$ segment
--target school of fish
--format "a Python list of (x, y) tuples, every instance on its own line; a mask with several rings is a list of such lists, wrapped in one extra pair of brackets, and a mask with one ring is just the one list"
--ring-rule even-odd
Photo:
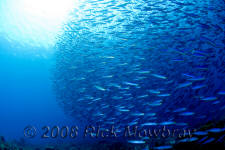
[[(90, 124), (100, 124), (103, 128), (114, 124), (119, 131), (124, 125), (154, 126), (163, 125), (172, 126), (176, 128), (193, 127), (198, 127), (210, 121), (225, 119), (225, 22), (225, 2), (222, 0), (215, 1), (207, 0), (122, 0), (118, 1), (114, 0), (82, 0), (72, 14), (70, 22), (66, 24), (64, 34), (60, 36), (56, 47), (57, 51), (55, 55), (55, 65), (53, 69), (53, 74), (54, 90), (58, 101), (68, 115), (73, 116), (75, 120), (87, 122)], [(218, 132), (225, 129), (224, 128), (205, 131), (199, 131), (194, 134), (201, 136), (207, 136), (208, 132)], [(129, 141), (131, 143), (142, 144), (144, 140)], [(165, 145), (154, 149), (168, 149), (172, 147)], [(214, 139), (210, 139), (204, 142), (209, 142)], [(197, 140), (194, 136), (191, 140)]]

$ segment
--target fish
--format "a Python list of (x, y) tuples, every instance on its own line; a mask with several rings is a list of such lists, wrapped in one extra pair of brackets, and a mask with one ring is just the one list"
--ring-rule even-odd
[(196, 78), (192, 78), (186, 79), (189, 81), (202, 81), (206, 79), (203, 77), (194, 77)]
[(132, 113), (133, 116), (144, 116), (144, 113)]
[(162, 105), (162, 103), (160, 102), (154, 102), (147, 105), (153, 106), (153, 107)]
[(172, 94), (166, 93), (162, 94), (159, 94), (156, 96), (161, 97), (167, 97), (171, 95)]
[(218, 133), (223, 132), (225, 131), (225, 128), (221, 129), (222, 128), (211, 128), (213, 129), (209, 129), (208, 132), (214, 133)]
[(172, 149), (173, 148), (172, 145), (165, 145), (163, 146), (159, 146), (153, 148), (156, 150), (163, 150)]
[(152, 71), (139, 71), (136, 73), (143, 74), (148, 74)]
[(114, 75), (109, 75), (107, 76), (103, 76), (103, 78), (112, 78), (113, 76)]
[(192, 85), (192, 82), (184, 82), (186, 83), (182, 83), (177, 86), (177, 89), (184, 88)]
[(186, 111), (186, 108), (182, 107), (184, 108), (179, 108), (172, 111), (174, 112), (179, 112)]
[(211, 138), (209, 139), (202, 144), (206, 144), (210, 143), (215, 140), (215, 138)]
[(212, 103), (212, 104), (216, 105), (214, 104), (219, 104), (220, 102), (221, 101), (216, 101)]
[(95, 85), (95, 88), (101, 91), (106, 91), (106, 89), (100, 86)]
[(120, 89), (121, 87), (121, 85), (114, 83), (110, 83), (109, 86), (115, 87)]
[(195, 114), (194, 112), (184, 112), (179, 114), (181, 116), (191, 116)]
[(200, 85), (197, 85), (192, 87), (193, 90), (197, 90), (205, 87), (207, 86), (204, 84)]
[(225, 91), (220, 91), (216, 94), (221, 95), (225, 95)]
[(141, 140), (129, 140), (128, 143), (135, 144), (145, 144), (145, 141)]
[(210, 97), (205, 97), (201, 98), (201, 100), (206, 101), (212, 101), (217, 100), (217, 97), (212, 97), (214, 96)]
[(195, 135), (201, 136), (206, 135), (209, 133), (206, 131), (199, 131), (192, 133)]
[(119, 100), (123, 98), (122, 96), (113, 96), (112, 99), (117, 100)]
[(158, 124), (154, 122), (147, 122), (140, 125), (143, 126), (156, 126)]
[(160, 91), (158, 90), (149, 90), (150, 93), (155, 94), (160, 94)]
[(123, 112), (129, 112), (131, 110), (127, 109), (123, 109), (119, 108), (118, 111)]
[(182, 73), (183, 76), (190, 78), (194, 78), (194, 76), (186, 73)]
[(198, 143), (202, 143), (204, 141), (209, 137), (207, 136), (204, 137), (198, 141)]
[(122, 82), (126, 85), (133, 86), (137, 87), (138, 85), (139, 84), (128, 82)]
[(137, 96), (138, 100), (139, 99), (145, 98), (149, 96), (148, 94), (144, 94), (146, 95)]
[(222, 142), (223, 138), (224, 140), (225, 135), (225, 134), (221, 136), (216, 142)]
[(186, 142), (193, 142), (198, 140), (198, 138), (197, 137), (193, 137), (191, 138), (186, 138), (179, 141), (179, 142), (183, 142), (181, 143)]
[(155, 113), (147, 113), (144, 115), (149, 116), (155, 116), (157, 114)]
[(173, 125), (177, 123), (172, 121), (171, 121), (168, 121), (160, 123), (160, 125)]
[(76, 80), (81, 81), (81, 80), (85, 80), (87, 78), (82, 77), (81, 78), (77, 78)]
[(188, 123), (183, 123), (185, 122), (181, 123), (183, 122), (179, 123), (176, 123), (177, 126), (188, 126)]
[(133, 122), (131, 122), (127, 125), (131, 126), (136, 125), (139, 123), (135, 121)]
[(151, 74), (152, 76), (160, 79), (166, 79), (168, 78), (162, 75), (156, 74)]

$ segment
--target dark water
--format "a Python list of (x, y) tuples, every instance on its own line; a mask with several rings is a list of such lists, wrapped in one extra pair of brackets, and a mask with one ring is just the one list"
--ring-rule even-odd
[[(5, 136), (5, 139), (10, 140), (24, 138), (24, 128), (29, 125), (34, 125), (40, 129), (40, 133), (42, 132), (41, 127), (48, 125), (50, 126), (67, 124), (71, 124), (71, 119), (63, 114), (62, 110), (60, 109), (55, 101), (55, 97), (52, 93), (51, 82), (50, 78), (51, 76), (49, 71), (52, 63), (51, 58), (44, 60), (40, 58), (36, 58), (34, 59), (21, 55), (14, 56), (7, 51), (11, 50), (8, 45), (8, 42), (4, 41), (5, 42), (1, 42), (1, 52), (0, 56), (1, 72), (0, 78), (1, 88), (0, 93), (1, 97), (0, 114), (0, 130), (1, 136)], [(40, 136), (31, 140), (31, 142), (38, 143), (42, 143), (49, 140), (41, 140)], [(30, 140), (27, 137), (26, 140)]]
[[(194, 129), (202, 132), (196, 132), (194, 137), (188, 139), (173, 137), (169, 139), (156, 139), (165, 142), (154, 146), (145, 145), (145, 149), (151, 148), (158, 149), (170, 149), (174, 143), (192, 141), (202, 144), (214, 143), (224, 143), (224, 123), (218, 125), (219, 121), (224, 121), (225, 111), (225, 36), (225, 2), (221, 0), (217, 1), (207, 0), (203, 1), (191, 0), (162, 0), (158, 1), (146, 0), (123, 0), (119, 1), (109, 0), (88, 0), (79, 2), (71, 13), (71, 18), (63, 27), (63, 34), (58, 35), (51, 54), (40, 54), (46, 56), (31, 58), (26, 55), (11, 54), (9, 48), (12, 43), (2, 40), (1, 53), (1, 69), (4, 73), (0, 73), (1, 89), (1, 100), (0, 111), (1, 116), (0, 134), (11, 137), (19, 137), (25, 126), (31, 124), (40, 129), (45, 125), (53, 126), (58, 124), (60, 127), (68, 125), (71, 132), (71, 125), (78, 125), (82, 135), (86, 125), (98, 127), (105, 131), (113, 126), (118, 140), (135, 145), (149, 143), (149, 137), (138, 137), (128, 138), (123, 136), (127, 126), (136, 126), (140, 129), (152, 129), (167, 127), (171, 129), (190, 130), (194, 133)], [(215, 133), (219, 134), (214, 137), (209, 137)], [(39, 142), (44, 140), (35, 138)], [(19, 126), (14, 128), (16, 122)], [(56, 140), (62, 140), (59, 136)]]

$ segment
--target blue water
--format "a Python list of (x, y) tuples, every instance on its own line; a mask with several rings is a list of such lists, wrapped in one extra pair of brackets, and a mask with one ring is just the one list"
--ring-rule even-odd
[[(30, 34), (17, 26), (26, 36), (26, 40), (16, 32), (15, 37), (7, 32), (1, 31), (0, 54), (0, 134), (9, 139), (15, 139), (24, 138), (23, 131), (27, 125), (34, 125), (39, 131), (44, 126), (64, 126), (79, 125), (83, 129), (87, 125), (100, 125), (103, 129), (114, 125), (118, 132), (127, 125), (151, 126), (155, 127), (166, 125), (176, 128), (198, 128), (210, 122), (214, 124), (224, 120), (225, 110), (225, 33), (225, 4), (223, 0), (216, 1), (208, 0), (203, 1), (191, 0), (182, 1), (178, 0), (142, 1), (130, 0), (124, 0), (120, 2), (112, 0), (90, 0), (77, 3), (70, 16), (70, 20), (62, 25), (63, 32), (57, 33), (54, 41), (45, 41), (45, 36), (40, 33), (40, 40), (32, 29)], [(32, 139), (25, 139), (31, 142), (54, 141), (63, 139), (41, 139), (40, 135)], [(129, 141), (133, 144), (143, 144), (145, 139), (141, 138), (136, 141)], [(49, 36), (46, 31), (45, 24), (41, 22), (42, 32)], [(224, 132), (224, 125), (217, 131)], [(198, 138), (194, 137), (188, 140), (198, 141)]]
[[(48, 59), (38, 58), (31, 55), (25, 55), (20, 53), (16, 56), (11, 53), (10, 43), (6, 42), (8, 41), (1, 40), (0, 64), (1, 68), (0, 81), (1, 85), (0, 90), (1, 99), (0, 104), (0, 132), (2, 136), (9, 140), (24, 138), (24, 128), (29, 125), (34, 125), (41, 130), (41, 127), (48, 125), (48, 126), (61, 125), (68, 125), (72, 124), (71, 117), (65, 116), (61, 108), (59, 108), (52, 90), (52, 86), (50, 78), (51, 76), (50, 71), (52, 62), (52, 58), (50, 56)], [(48, 142), (48, 140), (41, 140), (40, 136), (31, 140), (32, 143), (39, 143)], [(21, 49), (12, 49), (16, 51)]]

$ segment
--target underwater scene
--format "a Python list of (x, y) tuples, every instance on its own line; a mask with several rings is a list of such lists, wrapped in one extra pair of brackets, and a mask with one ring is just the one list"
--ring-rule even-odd
[(0, 150), (225, 150), (225, 0), (199, 0), (0, 0)]

